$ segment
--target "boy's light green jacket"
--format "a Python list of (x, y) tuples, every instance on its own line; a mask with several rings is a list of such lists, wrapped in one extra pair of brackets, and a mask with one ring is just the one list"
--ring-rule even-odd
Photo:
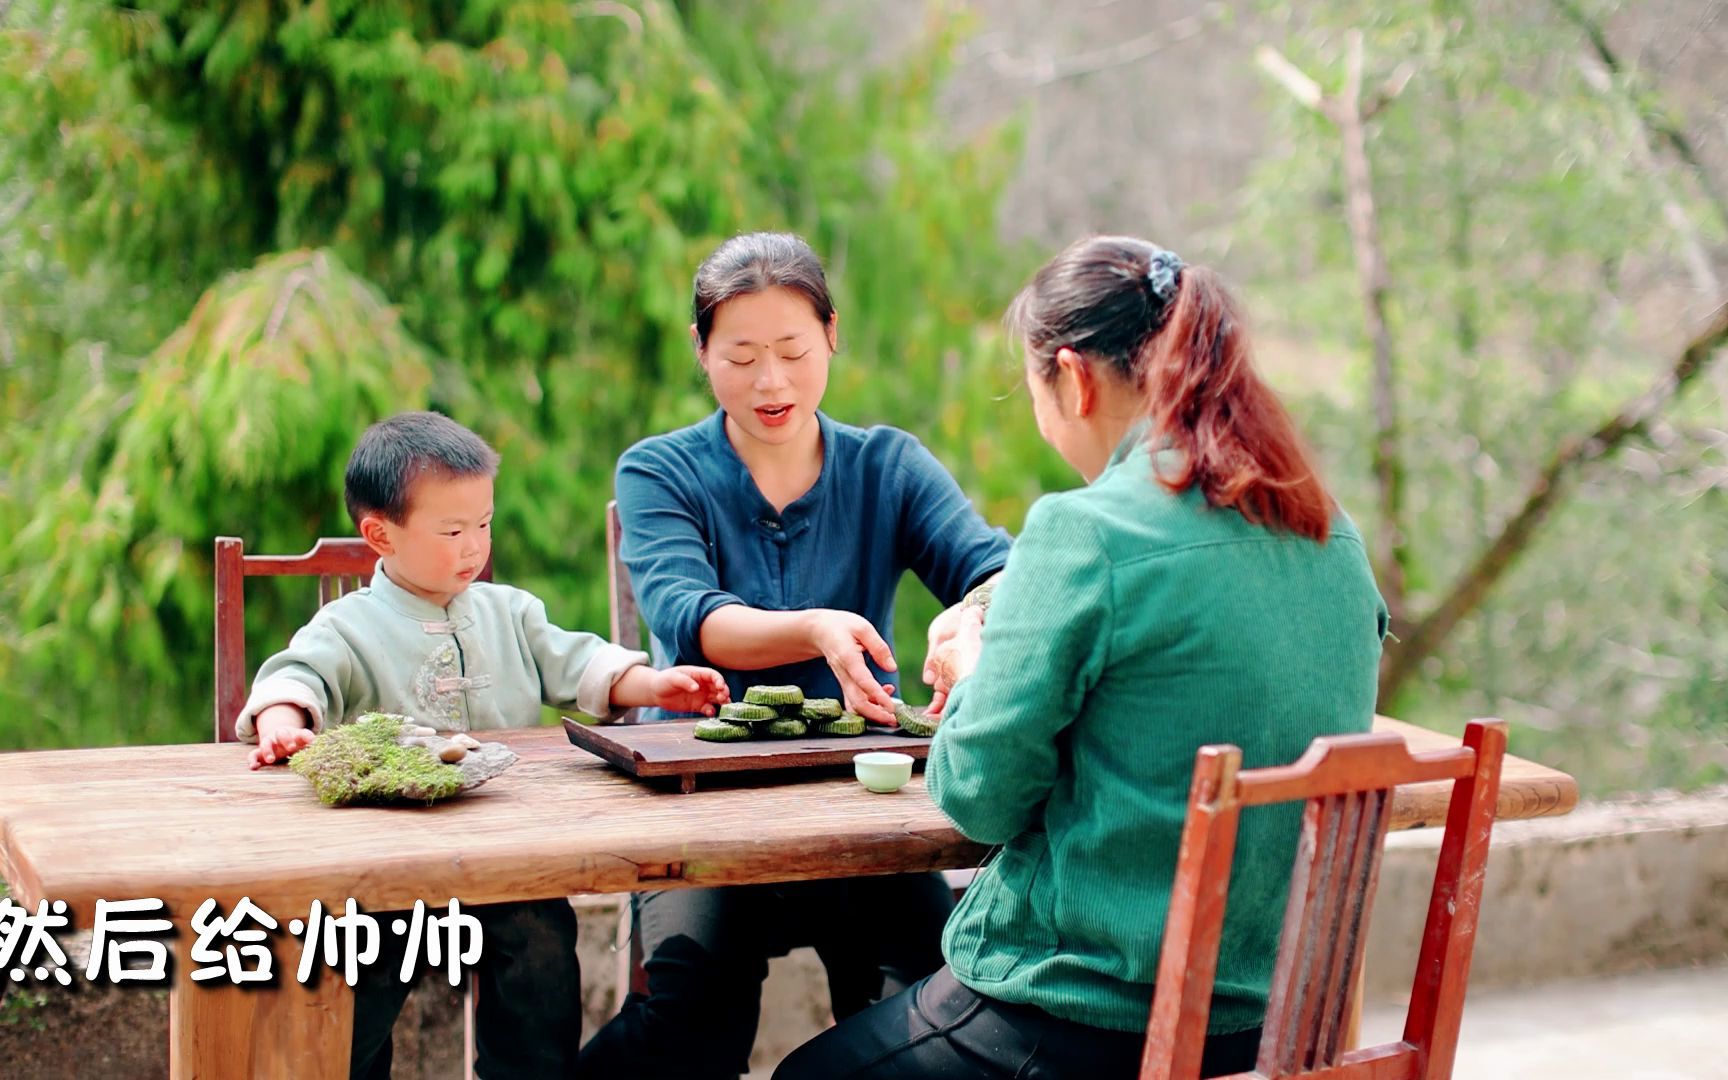
[(315, 730), (374, 710), (408, 715), (443, 730), (469, 731), (532, 726), (539, 722), (541, 704), (577, 709), (600, 719), (616, 716), (609, 702), (613, 682), (631, 666), (648, 663), (647, 653), (624, 649), (590, 633), (560, 629), (549, 621), (543, 601), (519, 588), (483, 582), (473, 583), (442, 609), (391, 582), (380, 561), (370, 585), (327, 604), (292, 639), (288, 647), (262, 664), (236, 728), (241, 740), (256, 741), (255, 717), (265, 706), (286, 701), (310, 712)]

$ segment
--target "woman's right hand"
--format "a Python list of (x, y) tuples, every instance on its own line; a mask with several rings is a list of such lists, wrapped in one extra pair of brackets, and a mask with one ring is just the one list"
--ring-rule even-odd
[(811, 639), (839, 681), (846, 709), (857, 713), (870, 722), (896, 727), (893, 698), (894, 686), (878, 683), (863, 657), (866, 653), (885, 671), (897, 671), (897, 665), (887, 644), (868, 620), (855, 613), (833, 609), (816, 609), (808, 613), (812, 621)]

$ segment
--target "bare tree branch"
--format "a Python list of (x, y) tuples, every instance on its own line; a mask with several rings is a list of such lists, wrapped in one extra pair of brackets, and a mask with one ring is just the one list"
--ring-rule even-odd
[(1612, 72), (1595, 56), (1581, 57), (1581, 68), (1586, 81), (1606, 98), (1622, 107), (1622, 111), (1631, 113), (1631, 132), (1628, 139), (1632, 155), (1649, 175), (1657, 188), (1664, 216), (1679, 241), (1688, 270), (1696, 288), (1711, 298), (1720, 293), (1720, 284), (1700, 237), (1663, 173), (1650, 144), (1650, 132), (1636, 106), (1615, 90)]
[(1414, 66), (1406, 62), (1398, 66), (1391, 75), (1362, 106), (1362, 117), (1364, 121), (1371, 119), (1401, 94), (1415, 74)]
[(16, 198), (4, 208), (0, 208), (0, 228), (6, 227), (28, 207), (33, 198), (34, 192), (27, 189), (20, 192)]
[(1256, 51), (1256, 60), (1260, 67), (1282, 86), (1300, 103), (1312, 109), (1325, 113), (1326, 98), (1319, 85), (1275, 49), (1269, 46), (1262, 45)]
[(1645, 429), (1666, 405), (1707, 369), (1728, 343), (1728, 304), (1722, 305), (1680, 353), (1668, 371), (1644, 393), (1626, 403), (1589, 434), (1564, 440), (1528, 489), (1523, 504), (1437, 606), (1397, 642), (1389, 642), (1381, 675), (1379, 701), (1384, 708), (1426, 657), (1436, 652), (1460, 621), (1469, 615), (1523, 552), (1560, 500), (1565, 480), (1578, 469), (1612, 455), (1629, 437)]
[(1001, 75), (1029, 81), (1034, 88), (1135, 63), (1173, 46), (1197, 37), (1207, 29), (1217, 5), (1210, 5), (1205, 12), (1175, 20), (1164, 27), (1107, 47), (1056, 59), (1015, 57), (999, 50), (988, 55), (990, 67)]
[[(1270, 46), (1257, 50), (1257, 62), (1302, 104), (1329, 117), (1338, 128), (1342, 143), (1342, 167), (1346, 197), (1346, 215), (1363, 303), (1365, 327), (1372, 347), (1375, 432), (1372, 457), (1378, 492), (1379, 521), (1374, 540), (1375, 570), (1397, 634), (1405, 625), (1405, 568), (1408, 558), (1408, 539), (1404, 519), (1404, 476), (1396, 395), (1397, 377), (1393, 345), (1386, 313), (1390, 285), (1373, 195), (1372, 174), (1366, 147), (1366, 125), (1361, 101), (1365, 65), (1363, 36), (1358, 30), (1348, 36), (1345, 89), (1337, 96), (1323, 94), (1317, 83)], [(1402, 70), (1383, 89), (1384, 101), (1390, 101), (1410, 79)]]
[(571, 13), (576, 17), (614, 17), (624, 22), (632, 38), (640, 37), (644, 30), (644, 23), (641, 14), (626, 4), (610, 0), (589, 0), (571, 5)]
[[(1682, 162), (1686, 164), (1725, 225), (1728, 225), (1728, 194), (1701, 160), (1687, 135), (1678, 125), (1633, 88), (1629, 88), (1629, 93), (1644, 126), (1656, 140), (1666, 144)], [(1585, 35), (1597, 58), (1612, 76), (1623, 81), (1630, 79), (1622, 62), (1607, 40), (1604, 28), (1585, 13), (1575, 0), (1551, 0), (1555, 9)]]

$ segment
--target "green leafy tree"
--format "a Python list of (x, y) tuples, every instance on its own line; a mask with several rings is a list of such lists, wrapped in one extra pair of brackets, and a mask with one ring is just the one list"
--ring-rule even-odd
[[(1575, 770), (1595, 789), (1719, 780), (1728, 768), (1721, 687), (1728, 670), (1728, 614), (1717, 552), (1728, 542), (1719, 473), (1723, 446), (1708, 393), (1685, 392), (1661, 414), (1637, 409), (1632, 424), (1604, 423), (1640, 394), (1681, 370), (1689, 381), (1722, 350), (1725, 325), (1710, 310), (1727, 298), (1698, 290), (1699, 254), (1721, 246), (1725, 225), (1695, 158), (1652, 156), (1670, 141), (1646, 119), (1654, 113), (1648, 86), (1631, 95), (1578, 22), (1601, 17), (1607, 6), (1470, 4), (1441, 0), (1370, 5), (1344, 2), (1271, 6), (1286, 53), (1328, 87), (1341, 85), (1349, 31), (1363, 34), (1370, 63), (1365, 95), (1400, 64), (1414, 76), (1369, 122), (1367, 143), (1385, 260), (1406, 495), (1400, 523), (1367, 514), (1368, 529), (1396, 528), (1405, 539), (1407, 617), (1397, 629), (1417, 661), (1397, 673), (1385, 710), (1433, 724), (1494, 712), (1514, 720), (1515, 749)], [(1337, 134), (1311, 108), (1280, 108), (1282, 150), (1250, 187), (1242, 233), (1261, 262), (1261, 295), (1273, 301), (1283, 325), (1361, 353), (1360, 395), (1342, 403), (1306, 402), (1357, 512), (1376, 506), (1369, 470), (1368, 347), (1344, 200)], [(1427, 615), (1447, 610), (1495, 551), (1505, 554), (1483, 602), (1432, 639)]]
[[(926, 436), (1000, 521), (1013, 527), (1032, 496), (1062, 475), (1016, 404), (995, 400), (1012, 382), (994, 319), (1029, 264), (995, 243), (995, 196), (1014, 158), (1012, 131), (957, 144), (935, 119), (933, 101), (962, 22), (939, 15), (920, 46), (885, 70), (860, 73), (818, 59), (847, 54), (798, 5), (640, 2), (636, 4), (146, 3), (137, 8), (19, 0), (0, 59), (0, 123), (22, 136), (1, 152), (0, 191), (30, 198), (0, 237), (0, 285), (40, 277), (4, 314), (28, 377), (8, 387), (6, 457), (21, 467), (0, 496), (0, 663), (23, 678), (0, 680), (0, 745), (199, 738), (208, 730), (210, 538), (231, 531), (257, 549), (302, 550), (316, 534), (341, 532), (340, 465), (364, 424), (399, 409), (432, 405), (475, 427), (502, 451), (495, 555), (501, 577), (541, 593), (566, 624), (604, 626), (602, 513), (617, 455), (638, 437), (697, 419), (713, 407), (697, 374), (687, 332), (690, 274), (724, 236), (751, 228), (794, 227), (830, 257), (845, 340), (827, 405), (850, 422), (893, 422)], [(309, 600), (252, 591), (255, 652), (304, 618)], [(900, 621), (902, 666), (915, 671), (931, 600), (909, 585)]]

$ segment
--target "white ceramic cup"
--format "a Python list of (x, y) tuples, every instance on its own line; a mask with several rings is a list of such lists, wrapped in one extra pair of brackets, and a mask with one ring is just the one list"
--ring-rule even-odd
[(909, 754), (890, 751), (872, 751), (858, 754), (853, 758), (856, 778), (869, 790), (878, 793), (893, 793), (910, 781), (914, 760)]

